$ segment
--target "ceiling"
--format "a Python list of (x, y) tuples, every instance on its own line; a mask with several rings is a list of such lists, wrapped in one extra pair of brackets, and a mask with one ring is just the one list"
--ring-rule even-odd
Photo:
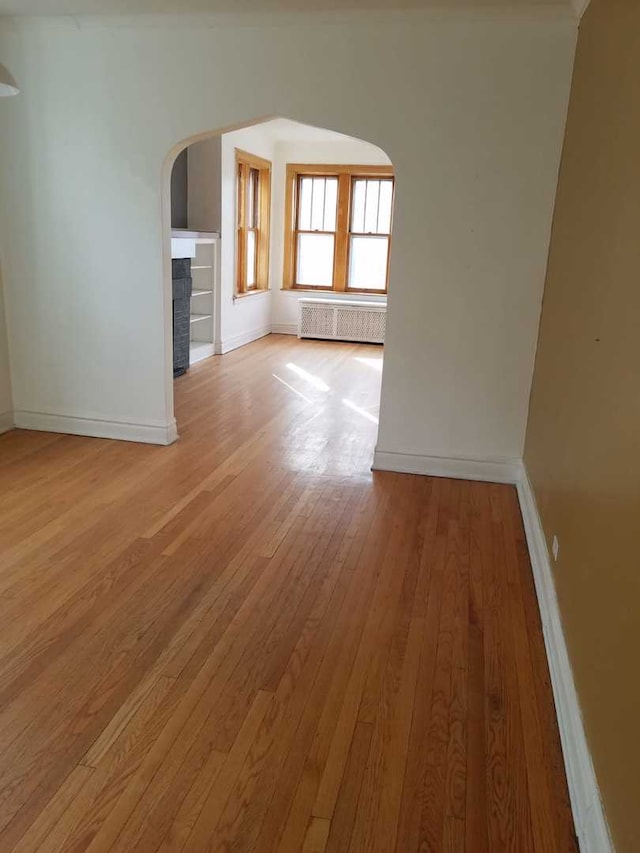
[(371, 143), (334, 131), (302, 123), (284, 118), (277, 118), (256, 124), (255, 127), (260, 130), (261, 134), (275, 142), (290, 143), (304, 142), (309, 143), (345, 142), (350, 143), (356, 142), (365, 149), (369, 149), (377, 155), (384, 154), (378, 147)]
[(0, 15), (25, 16), (78, 15), (113, 15), (220, 12), (229, 13), (285, 11), (310, 11), (374, 9), (384, 10), (442, 8), (453, 9), (505, 9), (520, 10), (533, 8), (569, 9), (575, 6), (576, 0), (0, 0)]
[(262, 133), (276, 142), (303, 142), (352, 141), (352, 137), (333, 131), (309, 125), (283, 118), (277, 118), (256, 125)]

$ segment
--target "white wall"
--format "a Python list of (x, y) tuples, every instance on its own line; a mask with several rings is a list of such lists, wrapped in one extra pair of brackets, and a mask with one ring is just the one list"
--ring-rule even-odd
[[(272, 217), (272, 246), (273, 272), (272, 287), (273, 291), (271, 317), (273, 331), (291, 334), (297, 333), (298, 319), (298, 300), (302, 295), (314, 297), (323, 296), (315, 290), (305, 294), (288, 290), (282, 290), (284, 255), (284, 212), (286, 167), (287, 163), (314, 164), (388, 165), (392, 162), (382, 150), (368, 143), (357, 140), (332, 141), (281, 141), (276, 144), (274, 158), (274, 201)], [(386, 297), (366, 296), (369, 301), (384, 302)], [(350, 295), (330, 294), (331, 298), (354, 298)]]
[(189, 145), (187, 151), (187, 223), (189, 229), (198, 231), (221, 232), (221, 136), (214, 136)]
[(13, 426), (13, 403), (12, 399), (8, 344), (3, 291), (2, 275), (0, 269), (0, 433), (4, 432)]
[[(271, 291), (254, 293), (238, 298), (234, 298), (236, 269), (236, 194), (237, 190), (236, 175), (236, 149), (243, 150), (274, 163), (274, 142), (258, 128), (252, 127), (222, 135), (222, 190), (221, 291), (221, 351), (225, 352), (263, 336), (271, 331)], [(270, 251), (270, 283), (273, 288), (272, 254)], [(272, 211), (274, 200), (272, 194)]]
[(188, 150), (186, 147), (178, 156), (175, 161), (171, 173), (170, 189), (171, 195), (171, 224), (172, 228), (187, 228), (188, 224)]
[(167, 258), (161, 211), (161, 172), (169, 148), (199, 132), (237, 126), (260, 116), (281, 115), (371, 141), (391, 156), (398, 182), (379, 446), (386, 451), (491, 458), (521, 455), (552, 210), (576, 36), (575, 20), (544, 8), (539, 12), (469, 13), (328, 14), (217, 20), (146, 18), (132, 25), (125, 19), (11, 22), (0, 34), (0, 54), (21, 83), (22, 94), (0, 109), (0, 231), (5, 261), (5, 293), (11, 324), (11, 356), (15, 406), (19, 413), (55, 413), (72, 416), (68, 430), (83, 418), (135, 424), (170, 435), (173, 415), (167, 340), (169, 308)]

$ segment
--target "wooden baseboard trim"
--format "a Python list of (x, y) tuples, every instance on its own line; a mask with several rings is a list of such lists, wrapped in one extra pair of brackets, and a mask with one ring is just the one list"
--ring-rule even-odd
[(566, 770), (573, 815), (581, 853), (613, 853), (614, 848), (610, 835), (588, 744), (566, 644), (547, 544), (533, 492), (525, 466), (521, 464), (517, 487), (539, 605)]
[(77, 417), (55, 414), (17, 410), (14, 414), (14, 421), (17, 428), (121, 440), (162, 445), (168, 445), (174, 442), (178, 437), (175, 419), (167, 425), (142, 424)]
[(0, 434), (8, 431), (14, 428), (15, 425), (14, 420), (14, 413), (11, 411), (8, 411), (0, 413)]
[(493, 460), (454, 458), (400, 453), (376, 449), (372, 469), (469, 480), (508, 483), (516, 483), (520, 475), (521, 465), (520, 460), (515, 459)]

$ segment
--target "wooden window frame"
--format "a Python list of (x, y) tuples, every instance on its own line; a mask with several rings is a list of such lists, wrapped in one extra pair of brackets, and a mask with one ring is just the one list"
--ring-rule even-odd
[[(269, 290), (269, 255), (271, 200), (271, 162), (241, 149), (235, 149), (236, 179), (236, 281), (234, 299)], [(252, 225), (246, 222), (245, 206), (247, 183), (251, 178), (252, 169), (258, 172), (258, 203), (256, 223)], [(247, 285), (246, 265), (247, 261), (247, 233), (252, 230), (256, 235), (256, 266), (255, 285)]]
[[(388, 236), (389, 246), (385, 289), (357, 289), (348, 287), (349, 252), (352, 186), (355, 178), (394, 178), (393, 166), (373, 166), (334, 164), (286, 164), (284, 253), (283, 278), (282, 290), (311, 291), (330, 294), (337, 293), (387, 295), (389, 282), (389, 261), (391, 253), (392, 235)], [(313, 285), (300, 285), (296, 283), (297, 256), (297, 226), (298, 185), (301, 177), (338, 177), (338, 201), (334, 254), (333, 287)]]

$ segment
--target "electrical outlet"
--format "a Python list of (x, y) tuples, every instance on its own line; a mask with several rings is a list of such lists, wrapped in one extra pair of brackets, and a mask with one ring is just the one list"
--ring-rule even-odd
[(559, 548), (559, 544), (557, 536), (554, 535), (552, 542), (552, 551), (554, 559), (557, 563), (558, 558)]

